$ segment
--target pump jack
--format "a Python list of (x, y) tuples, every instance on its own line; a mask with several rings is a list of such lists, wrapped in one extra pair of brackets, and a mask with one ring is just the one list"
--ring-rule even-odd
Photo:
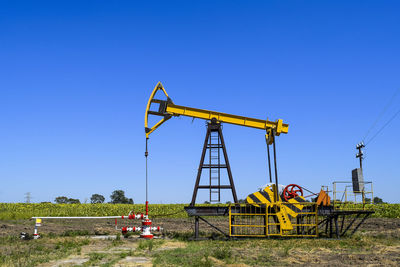
[[(288, 133), (289, 124), (284, 124), (281, 119), (274, 121), (264, 120), (201, 109), (186, 106), (176, 105), (168, 95), (160, 81), (154, 88), (147, 104), (145, 116), (145, 124), (146, 140), (148, 140), (150, 134), (166, 121), (173, 117), (183, 116), (207, 120), (207, 130), (200, 161), (192, 198), (190, 205), (192, 207), (195, 205), (198, 189), (209, 189), (210, 202), (220, 202), (221, 199), (220, 194), (221, 189), (231, 189), (234, 203), (238, 203), (238, 201), (228, 157), (222, 131), (221, 123), (225, 123), (265, 130), (266, 132), (265, 136), (269, 152), (269, 145), (274, 144), (274, 155), (276, 155), (275, 148), (275, 136), (279, 136), (282, 133)], [(200, 180), (203, 169), (209, 169), (209, 185), (200, 185)], [(221, 169), (226, 169), (229, 179), (229, 185), (220, 185)], [(149, 126), (149, 115), (154, 115), (163, 117), (159, 121), (152, 126)], [(154, 97), (160, 90), (164, 95), (167, 100), (155, 99)], [(275, 184), (278, 185), (276, 166), (276, 157), (274, 157), (275, 171)], [(205, 156), (208, 150), (209, 160), (208, 164), (204, 164)], [(152, 104), (159, 104), (158, 110), (151, 110)], [(225, 162), (221, 162), (221, 149)]]
[[(359, 210), (345, 210), (337, 209), (331, 204), (327, 189), (317, 194), (295, 184), (288, 184), (283, 191), (279, 191), (276, 157), (276, 137), (282, 133), (287, 134), (289, 126), (280, 119), (273, 121), (257, 119), (191, 107), (176, 105), (168, 95), (160, 81), (153, 90), (147, 104), (145, 116), (146, 152), (147, 157), (147, 144), (150, 134), (166, 121), (173, 117), (183, 116), (207, 120), (207, 129), (191, 203), (185, 209), (189, 216), (195, 216), (195, 238), (199, 238), (199, 220), (201, 220), (228, 237), (269, 237), (273, 236), (314, 237), (319, 236), (318, 229), (325, 226), (325, 231), (331, 238), (335, 233), (338, 238), (343, 234), (354, 224), (355, 228), (352, 233), (356, 231), (359, 226), (374, 211), (365, 209)], [(221, 127), (225, 123), (264, 130), (267, 146), (270, 184), (256, 192), (247, 196), (245, 205), (238, 202)], [(220, 202), (220, 190), (225, 189), (231, 189), (234, 203), (230, 205), (219, 205), (203, 206), (195, 205), (198, 189), (209, 189), (210, 202)], [(229, 216), (229, 235), (206, 220), (203, 216)], [(230, 184), (220, 184), (220, 170), (226, 168)], [(208, 184), (200, 184), (200, 180), (203, 169), (208, 169), (209, 173)], [(306, 200), (303, 196), (303, 189), (313, 194), (309, 196), (317, 196), (316, 202)], [(154, 124), (149, 126), (149, 119), (151, 115), (162, 117)], [(357, 216), (344, 228), (345, 216)], [(164, 95), (164, 100), (155, 98), (157, 91)], [(273, 168), (271, 165), (270, 144), (273, 148)], [(341, 228), (338, 222), (339, 215), (343, 217)], [(364, 215), (364, 217), (357, 225), (353, 222)], [(205, 163), (207, 151), (208, 153), (208, 163)], [(159, 109), (153, 109), (156, 104)], [(271, 176), (274, 172), (274, 182)]]

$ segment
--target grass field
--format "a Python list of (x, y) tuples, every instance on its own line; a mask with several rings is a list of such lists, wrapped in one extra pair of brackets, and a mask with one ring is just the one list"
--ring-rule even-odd
[[(43, 233), (43, 238), (36, 240), (21, 240), (14, 234), (0, 237), (0, 266), (7, 266), (282, 266), (287, 265), (328, 266), (357, 266), (362, 265), (385, 266), (397, 266), (400, 261), (400, 229), (395, 227), (400, 224), (400, 219), (372, 219), (372, 225), (364, 228), (355, 236), (339, 239), (253, 239), (221, 240), (219, 236), (213, 236), (217, 240), (190, 241), (191, 232), (186, 230), (180, 231), (174, 231), (183, 219), (175, 219), (169, 226), (169, 233), (162, 238), (150, 241), (138, 239), (136, 235), (124, 239), (115, 232), (111, 232), (110, 238), (100, 239), (94, 238), (89, 231), (70, 231), (51, 233)], [(384, 224), (376, 232), (374, 225), (385, 220), (395, 223), (390, 227)], [(8, 230), (14, 225), (27, 224), (25, 220), (7, 223)], [(83, 227), (85, 222), (77, 222), (76, 229)], [(68, 225), (59, 223), (57, 230), (63, 229)], [(0, 226), (6, 224), (0, 221)]]
[[(94, 216), (127, 214), (132, 210), (139, 212), (144, 211), (144, 205), (94, 204), (10, 204), (2, 203), (0, 207), (0, 266), (168, 266), (281, 266), (285, 265), (330, 266), (357, 265), (398, 266), (400, 262), (400, 233), (399, 204), (375, 205), (375, 218), (368, 219), (354, 236), (337, 239), (318, 238), (314, 239), (248, 239), (226, 240), (201, 221), (200, 225), (202, 235), (216, 240), (190, 241), (193, 234), (193, 218), (188, 217), (183, 210), (184, 204), (150, 205), (150, 213), (154, 215), (152, 223), (165, 229), (160, 239), (149, 241), (140, 240), (136, 234), (126, 238), (120, 237), (120, 231), (114, 229), (114, 220), (44, 220), (39, 230), (42, 238), (37, 240), (19, 240), (19, 232), (33, 233), (34, 221), (28, 219), (33, 216)], [(208, 219), (215, 225), (224, 230), (228, 227), (227, 217)], [(120, 223), (136, 224), (140, 223), (122, 219)], [(104, 239), (97, 239), (101, 235), (105, 235)]]
[[(14, 203), (0, 203), (0, 220), (4, 220), (27, 219), (36, 216), (106, 216), (127, 215), (130, 211), (134, 211), (135, 213), (144, 212), (144, 204), (70, 204), (56, 204), (48, 203), (36, 204)], [(182, 208), (188, 204), (149, 204), (149, 211), (152, 217), (188, 218), (187, 214)], [(400, 204), (377, 204), (375, 205), (367, 205), (367, 208), (372, 208), (375, 212), (372, 217), (383, 218), (400, 218)]]

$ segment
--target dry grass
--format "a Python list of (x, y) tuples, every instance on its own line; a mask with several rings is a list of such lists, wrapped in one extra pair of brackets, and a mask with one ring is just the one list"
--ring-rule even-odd
[(224, 241), (220, 240), (192, 241), (162, 240), (143, 241), (133, 237), (126, 239), (122, 239), (116, 242), (112, 240), (92, 240), (85, 237), (56, 237), (26, 241), (13, 238), (2, 238), (0, 247), (1, 259), (0, 266), (51, 266), (55, 264), (74, 260), (83, 260), (79, 264), (83, 266), (111, 266), (117, 263), (123, 265), (141, 258), (149, 260), (143, 265), (148, 265), (152, 262), (156, 266), (251, 266), (292, 265), (332, 265), (336, 266), (351, 265), (381, 265), (394, 266), (400, 263), (400, 239), (387, 237), (371, 237), (362, 235), (346, 238), (340, 240), (332, 239), (249, 239)]
[(398, 265), (400, 262), (400, 239), (396, 238), (378, 238), (362, 236), (357, 236), (340, 240), (334, 239), (257, 239), (259, 240), (250, 239), (231, 241), (207, 241), (187, 242), (187, 247), (164, 251), (156, 251), (152, 254), (154, 265), (165, 266), (204, 266), (247, 265), (251, 266), (288, 265), (335, 265), (339, 266), (348, 265), (362, 265), (366, 264), (387, 265)]
[(65, 257), (73, 253), (80, 253), (82, 246), (89, 244), (89, 240), (84, 238), (77, 239), (72, 237), (60, 237), (32, 240), (20, 240), (18, 237), (12, 236), (0, 238), (0, 266), (34, 266), (40, 263), (47, 262), (54, 259)]
[[(69, 225), (68, 231), (61, 231), (66, 225), (46, 223), (42, 230), (48, 229), (52, 231), (44, 233), (43, 238), (38, 240), (21, 240), (16, 236), (22, 228), (18, 228), (19, 223), (7, 223), (7, 227), (3, 228), (4, 234), (0, 239), (0, 266), (53, 266), (58, 263), (69, 262), (85, 266), (112, 266), (116, 264), (123, 266), (142, 261), (141, 265), (146, 266), (153, 264), (157, 266), (226, 266), (315, 265), (375, 265), (398, 266), (400, 262), (400, 231), (398, 218), (385, 221), (373, 219), (362, 226), (360, 233), (350, 238), (334, 239), (255, 239), (188, 241), (193, 233), (189, 226), (183, 228), (182, 232), (171, 232), (169, 236), (175, 237), (150, 241), (142, 241), (133, 236), (127, 239), (113, 240), (92, 240), (87, 234), (93, 234), (94, 225)], [(174, 229), (177, 221), (169, 219), (167, 229)], [(55, 234), (56, 229), (60, 234)]]

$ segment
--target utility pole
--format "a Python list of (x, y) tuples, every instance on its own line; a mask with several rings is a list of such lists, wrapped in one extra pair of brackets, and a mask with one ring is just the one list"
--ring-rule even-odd
[(25, 192), (25, 201), (26, 203), (30, 203), (31, 201), (31, 192), (27, 192), (26, 194)]
[[(364, 159), (363, 155), (364, 155), (362, 150), (365, 146), (363, 142), (360, 142), (360, 143), (356, 145), (356, 149), (358, 149), (358, 153), (356, 154), (356, 158), (359, 158), (360, 164), (361, 178), (362, 176), (363, 177), (362, 160)], [(362, 193), (362, 197), (363, 209), (365, 205), (365, 197), (364, 186), (364, 182), (361, 187), (362, 188), (361, 193)], [(364, 181), (363, 178), (362, 178), (362, 182)]]
[(366, 147), (365, 146), (363, 142), (360, 142), (360, 143), (356, 145), (356, 149), (358, 149), (358, 153), (356, 154), (356, 158), (359, 158), (360, 164), (360, 168), (362, 172), (362, 160), (364, 159), (363, 154), (364, 156), (362, 149), (362, 148)]

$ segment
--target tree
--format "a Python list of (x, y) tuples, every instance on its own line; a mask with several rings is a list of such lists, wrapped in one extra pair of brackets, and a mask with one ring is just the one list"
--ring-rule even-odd
[(78, 199), (68, 198), (64, 196), (58, 196), (60, 197), (56, 197), (55, 202), (58, 204), (79, 204), (80, 202), (80, 200)]
[(116, 190), (114, 191), (113, 191), (110, 197), (111, 198), (111, 202), (109, 203), (118, 204), (133, 204), (133, 200), (132, 198), (128, 199), (129, 198), (125, 197), (125, 192), (122, 190)]
[(58, 204), (67, 204), (68, 202), (68, 198), (64, 196), (60, 196), (55, 198), (55, 202)]
[(103, 203), (104, 203), (105, 199), (104, 196), (103, 196), (99, 194), (92, 194), (91, 198), (90, 199), (92, 204)]
[(70, 204), (80, 204), (80, 200), (78, 199), (69, 198), (67, 203)]
[(373, 202), (375, 204), (383, 204), (384, 203), (382, 199), (378, 197), (374, 197)]

